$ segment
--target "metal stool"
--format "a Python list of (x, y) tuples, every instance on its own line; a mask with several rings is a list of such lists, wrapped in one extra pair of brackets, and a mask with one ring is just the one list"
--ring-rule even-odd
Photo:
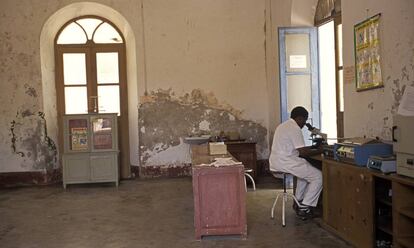
[[(253, 187), (254, 192), (256, 189), (255, 183), (253, 178), (249, 173), (253, 172), (253, 169), (247, 168), (245, 168), (244, 171), (246, 173), (244, 173), (246, 177), (248, 177), (251, 180)], [(247, 193), (247, 185), (246, 178), (245, 179), (245, 189)]]
[[(284, 227), (286, 226), (285, 219), (285, 213), (286, 205), (288, 198), (288, 196), (292, 197), (293, 199), (299, 207), (302, 206), (298, 201), (294, 195), (295, 194), (289, 193), (286, 190), (286, 175), (291, 175), (288, 173), (281, 172), (282, 175), (283, 173), (283, 191), (282, 193), (278, 193), (276, 198), (273, 204), (271, 211), (271, 219), (274, 219), (274, 210), (278, 200), (281, 195), (282, 201), (282, 226)], [(279, 174), (281, 173), (277, 173), (273, 174), (272, 172), (273, 176), (275, 176), (275, 174)]]

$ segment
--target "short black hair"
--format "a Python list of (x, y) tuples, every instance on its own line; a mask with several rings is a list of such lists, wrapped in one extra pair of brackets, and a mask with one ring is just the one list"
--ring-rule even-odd
[(302, 106), (298, 106), (294, 108), (291, 112), (290, 118), (294, 119), (298, 117), (305, 117), (303, 118), (307, 119), (309, 114), (307, 110), (303, 107)]

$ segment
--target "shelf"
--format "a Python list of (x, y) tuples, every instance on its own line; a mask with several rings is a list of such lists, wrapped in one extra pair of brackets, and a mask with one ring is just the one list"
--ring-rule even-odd
[(392, 203), (391, 200), (386, 199), (382, 198), (377, 198), (377, 201), (388, 206), (392, 207)]
[(404, 247), (410, 248), (414, 248), (414, 237), (406, 237), (404, 238), (399, 238), (396, 240), (398, 244), (402, 245)]
[(414, 219), (414, 207), (403, 207), (398, 210), (399, 213), (408, 217)]
[(393, 236), (392, 229), (390, 227), (386, 226), (377, 226), (377, 230), (378, 229), (386, 233), (391, 236)]
[(385, 219), (379, 219), (377, 224), (377, 228), (382, 231), (392, 236), (393, 234), (392, 227), (392, 223), (390, 218), (388, 221)]

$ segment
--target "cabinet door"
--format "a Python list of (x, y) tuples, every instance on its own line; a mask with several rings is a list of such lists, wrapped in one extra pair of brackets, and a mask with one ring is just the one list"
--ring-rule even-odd
[(344, 213), (344, 197), (337, 197), (340, 191), (342, 194), (344, 182), (343, 184), (344, 177), (343, 172), (340, 167), (330, 162), (325, 160), (323, 167), (323, 210), (324, 214), (323, 218), (326, 223), (335, 229), (342, 232), (344, 231)]
[(324, 203), (323, 201), (324, 220), (327, 224), (337, 230), (339, 235), (353, 244), (357, 247), (373, 247), (373, 233), (374, 229), (373, 224), (373, 182), (372, 175), (363, 168), (356, 167), (352, 165), (324, 160), (323, 165), (323, 176), (324, 184), (323, 193)]
[(91, 116), (91, 123), (92, 143), (93, 141), (92, 147), (92, 151), (114, 151), (118, 149), (117, 138), (117, 119), (115, 114), (103, 114), (99, 115)]
[(352, 191), (352, 196), (350, 200), (349, 209), (349, 234), (352, 239), (354, 244), (358, 247), (373, 247), (373, 235), (374, 231), (373, 218), (373, 210), (374, 206), (373, 199), (373, 184), (372, 175), (360, 169), (351, 172), (349, 185), (352, 185), (349, 190)]
[(244, 177), (243, 167), (214, 168), (201, 168), (193, 169), (193, 188), (195, 208), (194, 213), (196, 233), (196, 238), (200, 239), (202, 235), (220, 235), (233, 234), (246, 235), (246, 219), (245, 200)]
[(89, 134), (89, 130), (88, 115), (66, 115), (64, 121), (64, 151), (69, 153), (72, 152), (88, 152), (90, 148)]
[(72, 154), (64, 155), (63, 158), (63, 173), (64, 181), (67, 182), (88, 182), (90, 178), (89, 159), (89, 153), (78, 153), (76, 154)]
[(108, 181), (117, 180), (118, 176), (117, 169), (117, 155), (116, 153), (104, 154), (96, 154), (96, 153), (90, 156), (90, 162), (91, 180), (94, 181)]

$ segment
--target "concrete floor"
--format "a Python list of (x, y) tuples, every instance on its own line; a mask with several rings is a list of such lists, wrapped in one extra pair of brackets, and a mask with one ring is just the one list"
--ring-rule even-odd
[(194, 240), (193, 213), (193, 204), (191, 178), (179, 178), (177, 179), (160, 179), (123, 181), (118, 188), (106, 184), (88, 185), (70, 185), (66, 191), (59, 185), (53, 186), (10, 189), (0, 191), (0, 247), (48, 248), (64, 247), (70, 248), (97, 247), (101, 248), (112, 247), (158, 247), (162, 248), (185, 247), (301, 247), (349, 247), (346, 243), (319, 227), (315, 221), (302, 221), (297, 219), (291, 207), (288, 208), (287, 227), (282, 228), (280, 224), (280, 216), (278, 211), (276, 220), (271, 220), (269, 214), (276, 190), (260, 185), (256, 192), (248, 191), (247, 196), (247, 210), (248, 240), (241, 240), (235, 237), (221, 238), (210, 238), (199, 241)]

